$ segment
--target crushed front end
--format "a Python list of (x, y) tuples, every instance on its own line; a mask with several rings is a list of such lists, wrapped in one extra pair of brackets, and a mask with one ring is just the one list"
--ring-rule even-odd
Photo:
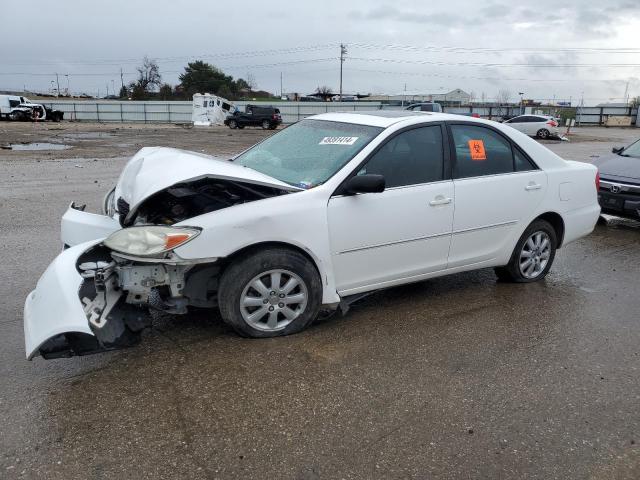
[(113, 251), (100, 242), (93, 241), (66, 249), (55, 259), (40, 279), (36, 288), (27, 298), (24, 311), (26, 356), (30, 359), (38, 355), (47, 359), (89, 354), (133, 346), (140, 341), (142, 331), (151, 325), (150, 308), (174, 314), (187, 313), (187, 306), (212, 307), (216, 306), (217, 267), (211, 258), (206, 262), (185, 262), (173, 255), (167, 255), (162, 258), (140, 258)]

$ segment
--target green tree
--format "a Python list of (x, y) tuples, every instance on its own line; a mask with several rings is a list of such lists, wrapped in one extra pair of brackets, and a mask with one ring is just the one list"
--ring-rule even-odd
[(158, 95), (161, 100), (170, 100), (173, 96), (173, 90), (172, 86), (167, 83), (165, 83), (160, 87)]
[(222, 71), (214, 66), (200, 60), (188, 63), (184, 73), (179, 76), (181, 84), (186, 95), (190, 97), (195, 93), (211, 93), (218, 94), (223, 86), (226, 86), (229, 91), (233, 93), (234, 88), (231, 88), (234, 84), (232, 77), (224, 74)]

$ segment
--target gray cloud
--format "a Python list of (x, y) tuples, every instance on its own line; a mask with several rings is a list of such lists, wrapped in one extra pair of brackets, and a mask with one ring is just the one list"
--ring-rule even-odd
[[(202, 57), (237, 78), (251, 72), (261, 88), (279, 92), (282, 71), (285, 91), (309, 92), (322, 83), (338, 89), (338, 43), (349, 44), (344, 81), (346, 92), (399, 92), (405, 88), (430, 92), (461, 88), (491, 97), (501, 88), (525, 92), (532, 97), (577, 97), (584, 89), (586, 97), (606, 97), (630, 76), (638, 76), (640, 68), (561, 68), (487, 67), (477, 63), (640, 63), (639, 55), (588, 53), (568, 57), (566, 52), (549, 53), (549, 49), (595, 47), (637, 47), (637, 31), (630, 33), (640, 20), (640, 0), (565, 0), (524, 0), (516, 3), (505, 0), (449, 0), (445, 3), (410, 0), (349, 0), (326, 0), (320, 5), (290, 0), (273, 3), (251, 0), (239, 5), (207, 0), (192, 0), (178, 16), (174, 0), (156, 0), (152, 9), (144, 2), (112, 0), (108, 8), (82, 0), (65, 0), (63, 9), (50, 2), (26, 2), (22, 0), (2, 0), (4, 17), (46, 19), (47, 28), (37, 28), (24, 35), (24, 22), (6, 22), (0, 30), (0, 88), (48, 89), (56, 73), (69, 75), (72, 90), (93, 94), (119, 84), (121, 67), (126, 82), (133, 79), (136, 65), (145, 54), (158, 60), (164, 81), (175, 84), (187, 61)], [(640, 95), (640, 85), (630, 82), (630, 95)], [(256, 55), (234, 54), (260, 50), (283, 50)], [(316, 45), (325, 47), (298, 52), (285, 50)], [(417, 48), (375, 47), (388, 44), (413, 46)], [(365, 61), (354, 58), (374, 58), (393, 62)], [(509, 48), (530, 49), (529, 56)], [(56, 34), (51, 36), (49, 26), (55, 26)], [(438, 47), (462, 47), (454, 51)], [(305, 61), (309, 63), (287, 64), (292, 61)]]

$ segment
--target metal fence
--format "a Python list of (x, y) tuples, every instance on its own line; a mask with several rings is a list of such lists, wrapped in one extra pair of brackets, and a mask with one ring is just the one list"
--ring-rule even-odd
[[(108, 122), (177, 123), (191, 123), (192, 101), (84, 101), (78, 102), (61, 100), (43, 103), (49, 107), (63, 111), (65, 120)], [(241, 107), (247, 104), (262, 105), (273, 105), (280, 109), (284, 123), (293, 123), (311, 115), (329, 112), (369, 111), (395, 109), (402, 109), (402, 105), (390, 105), (379, 102), (360, 101), (356, 102), (261, 102), (239, 101), (234, 104)], [(635, 125), (638, 120), (638, 109), (629, 107), (575, 107), (576, 123), (580, 125), (606, 125), (609, 116), (630, 117), (631, 125)], [(482, 118), (500, 120), (505, 116), (513, 116), (521, 113), (520, 106), (461, 106), (459, 107), (442, 107), (446, 113), (465, 115), (478, 115)], [(534, 113), (537, 107), (532, 107)]]

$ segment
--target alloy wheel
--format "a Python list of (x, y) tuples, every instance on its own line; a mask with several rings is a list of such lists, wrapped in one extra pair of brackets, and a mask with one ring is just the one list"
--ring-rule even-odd
[(532, 279), (536, 278), (543, 273), (549, 261), (551, 253), (551, 240), (548, 234), (543, 231), (535, 231), (525, 242), (521, 250), (519, 258), (519, 268), (522, 276), (528, 279)]
[(275, 269), (260, 274), (251, 279), (245, 287), (240, 297), (240, 310), (243, 318), (251, 327), (264, 331), (275, 331), (283, 329), (304, 312), (308, 302), (308, 289), (301, 277), (292, 272), (282, 269)]

